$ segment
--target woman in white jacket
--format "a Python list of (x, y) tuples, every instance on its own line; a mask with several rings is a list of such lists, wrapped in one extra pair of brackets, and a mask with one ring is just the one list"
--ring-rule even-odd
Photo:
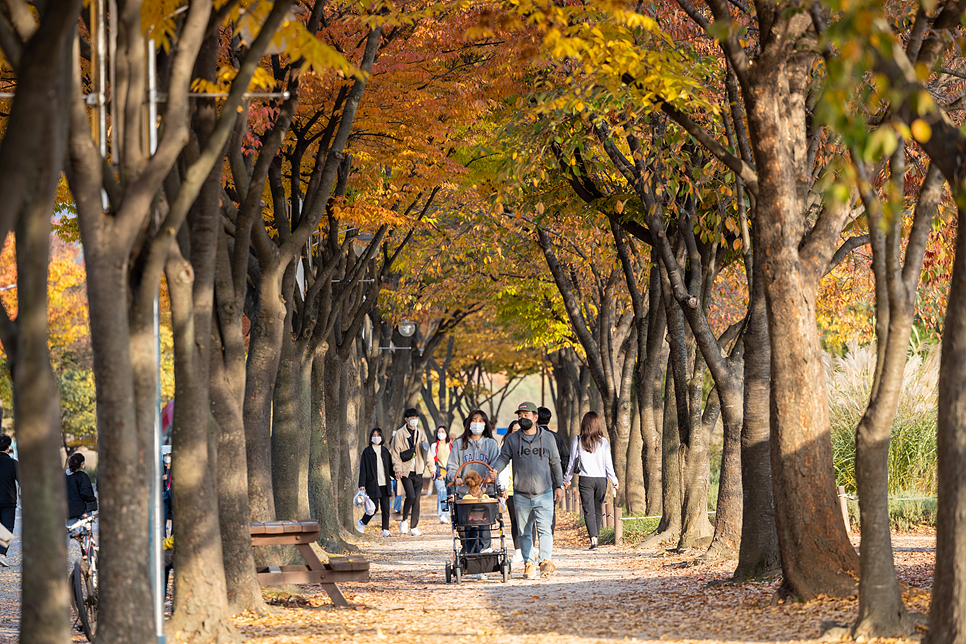
[(564, 476), (564, 486), (568, 488), (575, 469), (579, 471), (579, 482), (578, 487), (587, 530), (591, 541), (590, 550), (597, 550), (599, 533), (602, 522), (602, 505), (608, 490), (608, 480), (615, 490), (619, 485), (613, 466), (609, 442), (604, 434), (602, 425), (596, 412), (591, 411), (586, 413), (581, 422), (580, 434), (572, 440), (570, 461)]

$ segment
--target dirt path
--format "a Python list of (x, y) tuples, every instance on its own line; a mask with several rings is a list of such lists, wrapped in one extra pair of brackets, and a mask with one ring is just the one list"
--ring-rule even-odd
[[(460, 586), (444, 583), (444, 564), (452, 554), (449, 528), (436, 523), (420, 525), (426, 534), (420, 537), (362, 537), (360, 547), (373, 563), (370, 582), (343, 584), (343, 591), (356, 609), (336, 610), (322, 591), (309, 587), (307, 596), (282, 601), (279, 614), (265, 619), (238, 616), (239, 629), (257, 643), (310, 642), (422, 642), (456, 643), (483, 642), (516, 643), (611, 642), (615, 640), (654, 642), (665, 640), (713, 642), (811, 642), (819, 636), (823, 619), (851, 623), (857, 608), (856, 600), (821, 601), (772, 607), (769, 603), (778, 581), (740, 585), (708, 586), (709, 582), (725, 580), (733, 568), (732, 562), (703, 568), (685, 566), (691, 558), (609, 546), (595, 552), (587, 551), (585, 534), (573, 519), (559, 519), (554, 559), (559, 571), (550, 580), (523, 580), (521, 567), (515, 567), (512, 580), (504, 585), (493, 574), (488, 581), (468, 582)], [(927, 610), (933, 558), (934, 537), (898, 537), (896, 558), (902, 580), (911, 588), (906, 602), (913, 610)]]

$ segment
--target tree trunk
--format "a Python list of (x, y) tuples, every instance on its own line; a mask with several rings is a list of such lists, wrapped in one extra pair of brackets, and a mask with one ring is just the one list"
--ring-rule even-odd
[[(45, 197), (21, 214), (16, 227), (17, 298), (18, 313), (15, 345), (5, 344), (11, 363), (14, 404), (14, 419), (19, 452), (23, 515), (22, 536), (23, 555), (20, 642), (56, 643), (66, 641), (70, 638), (67, 618), (68, 590), (64, 573), (67, 561), (63, 522), (65, 503), (64, 476), (60, 461), (59, 445), (61, 436), (58, 390), (50, 365), (47, 342), (47, 271), (50, 240), (50, 209), (56, 183), (48, 178)], [(50, 176), (56, 176), (52, 166)]]
[[(222, 235), (219, 245), (216, 277), (217, 325), (213, 325), (209, 351), (211, 410), (220, 429), (218, 444), (218, 503), (228, 604), (230, 613), (236, 614), (250, 608), (263, 615), (267, 612), (255, 572), (255, 567), (249, 527), (248, 484), (243, 413), (245, 382), (245, 348), (242, 333), (241, 308), (235, 296), (226, 238)], [(243, 301), (245, 294), (241, 293), (238, 299)]]
[(839, 229), (833, 221), (823, 222), (827, 229), (813, 231), (804, 259), (800, 247), (805, 232), (795, 173), (797, 159), (792, 157), (787, 138), (798, 136), (805, 123), (790, 123), (788, 88), (791, 63), (783, 58), (786, 53), (773, 52), (778, 59), (756, 66), (755, 91), (745, 92), (758, 174), (759, 243), (754, 257), (761, 263), (771, 343), (771, 455), (777, 528), (782, 557), (783, 581), (776, 598), (792, 596), (808, 601), (820, 594), (842, 597), (854, 594), (858, 560), (839, 513), (831, 450), (830, 427), (821, 344), (815, 318), (816, 287), (821, 273), (816, 259), (823, 249), (815, 247), (829, 238), (826, 230)]
[(646, 495), (646, 515), (651, 516), (660, 514), (663, 502), (662, 485), (663, 382), (664, 371), (663, 366), (667, 364), (665, 336), (666, 322), (666, 312), (661, 300), (661, 291), (658, 271), (652, 271), (649, 290), (650, 299), (646, 357), (638, 362), (639, 379), (637, 383), (637, 392), (641, 415), (641, 430), (643, 437), (642, 459), (644, 468)]
[(67, 563), (64, 534), (65, 486), (59, 447), (61, 438), (58, 393), (48, 354), (47, 284), (51, 215), (66, 149), (69, 99), (71, 88), (72, 50), (81, 3), (77, 0), (59, 1), (37, 6), (39, 24), (20, 52), (3, 51), (7, 69), (13, 68), (17, 77), (16, 95), (7, 115), (0, 151), (0, 246), (13, 226), (16, 230), (17, 296), (17, 321), (13, 323), (0, 305), (2, 342), (12, 370), (15, 423), (18, 442), (23, 516), (19, 642), (54, 644), (69, 640), (68, 590), (64, 573)]
[[(739, 552), (741, 536), (743, 509), (743, 501), (741, 471), (741, 434), (743, 422), (743, 391), (726, 386), (716, 386), (717, 394), (721, 402), (721, 414), (723, 425), (723, 446), (715, 517), (714, 536), (706, 558), (736, 558)], [(744, 346), (740, 338), (728, 360), (736, 373), (741, 373), (742, 369)]]
[[(299, 423), (301, 404), (300, 398), (301, 386), (301, 359), (302, 347), (289, 332), (282, 333), (278, 372), (273, 396), (271, 446), (272, 464), (271, 473), (276, 518), (282, 520), (299, 520), (298, 507), (301, 433)], [(289, 309), (284, 328), (290, 330), (292, 313)]]
[[(966, 572), (962, 569), (966, 558), (966, 469), (962, 468), (966, 460), (966, 391), (961, 384), (966, 381), (966, 234), (959, 230), (943, 337), (938, 398), (937, 452), (938, 474), (938, 490), (936, 548), (936, 560), (927, 644), (949, 644), (966, 640)], [(965, 221), (964, 211), (959, 209), (959, 222)]]
[(317, 352), (313, 361), (313, 415), (309, 485), (313, 516), (317, 518), (320, 524), (320, 533), (319, 542), (326, 550), (340, 551), (349, 547), (342, 537), (338, 519), (337, 491), (332, 470), (333, 453), (337, 448), (337, 444), (329, 437), (326, 399), (333, 380), (337, 380), (338, 374), (328, 372), (329, 363), (327, 346), (323, 346)]
[(733, 576), (737, 580), (753, 579), (773, 574), (780, 568), (780, 554), (776, 529), (770, 454), (769, 398), (770, 392), (770, 346), (768, 336), (767, 314), (760, 271), (760, 262), (754, 262), (754, 275), (748, 322), (743, 341), (745, 346), (743, 377), (743, 422), (741, 436), (741, 473), (743, 504), (742, 515), (742, 528), (737, 566)]
[(641, 548), (672, 541), (677, 542), (680, 536), (682, 521), (681, 445), (678, 424), (678, 408), (675, 403), (677, 399), (671, 365), (673, 359), (669, 354), (667, 373), (664, 386), (664, 412), (662, 424), (662, 494), (661, 520), (655, 532), (642, 543)]
[[(192, 293), (194, 282), (191, 264), (179, 257), (172, 256), (168, 263), (166, 275), (170, 296), (174, 337), (176, 401), (172, 438), (172, 494), (174, 509), (174, 607), (169, 626), (170, 633), (177, 633), (176, 639), (188, 641), (232, 641), (238, 638), (229, 619), (215, 480), (217, 469), (216, 453), (210, 451), (217, 443), (218, 428), (211, 420), (209, 408), (207, 355), (200, 353), (201, 339), (210, 337), (213, 265), (199, 266), (199, 276), (207, 275), (207, 284), (197, 284), (194, 289), (199, 298), (199, 312), (194, 309)], [(207, 251), (213, 256), (218, 231), (210, 229), (219, 220), (199, 222), (195, 223), (209, 227), (209, 231), (199, 231), (197, 224), (192, 232), (195, 259), (204, 264)], [(216, 203), (201, 203), (197, 210), (220, 214)], [(220, 180), (220, 172), (215, 175), (215, 181)]]
[[(907, 247), (905, 265), (901, 262), (902, 224), (898, 215), (885, 216), (879, 200), (875, 198), (861, 168), (859, 173), (869, 224), (872, 245), (876, 300), (877, 365), (868, 408), (857, 426), (855, 465), (862, 532), (862, 547), (860, 553), (859, 611), (853, 631), (853, 637), (894, 637), (910, 633), (914, 627), (903, 603), (896, 573), (891, 540), (891, 525), (888, 506), (889, 442), (903, 382), (911, 330), (914, 319), (916, 291), (927, 239), (942, 193), (941, 172), (931, 165), (921, 188)], [(901, 138), (891, 160), (890, 193), (902, 196), (905, 186), (905, 145)]]
[(248, 467), (249, 505), (251, 521), (272, 521), (276, 519), (272, 481), (272, 471), (271, 411), (279, 363), (279, 349), (281, 344), (286, 312), (281, 300), (280, 278), (274, 266), (262, 266), (258, 295), (258, 309), (251, 323), (246, 379), (244, 414), (246, 438), (246, 458)]

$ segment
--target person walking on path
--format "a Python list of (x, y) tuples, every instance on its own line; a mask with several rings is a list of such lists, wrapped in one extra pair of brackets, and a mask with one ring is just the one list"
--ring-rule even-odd
[[(456, 484), (457, 497), (463, 497), (470, 489), (463, 485), (463, 478), (471, 471), (477, 471), (485, 480), (489, 475), (491, 465), (497, 460), (500, 452), (499, 447), (494, 438), (492, 428), (486, 413), (481, 410), (472, 410), (465, 421), (463, 434), (453, 443), (447, 464), (447, 482)], [(465, 529), (466, 551), (472, 553), (487, 552), (491, 547), (491, 536), (489, 527)], [(486, 466), (475, 463), (466, 466), (456, 477), (461, 466), (471, 461), (480, 461), (487, 464)]]
[(416, 409), (410, 408), (404, 412), (404, 426), (397, 431), (393, 439), (390, 451), (396, 479), (402, 484), (405, 495), (405, 499), (400, 527), (401, 534), (409, 534), (419, 537), (422, 533), (418, 528), (420, 509), (420, 498), (423, 481), (422, 473), (425, 469), (429, 444), (418, 432), (418, 413)]
[[(18, 461), (12, 458), (10, 454), (12, 440), (8, 434), (0, 434), (0, 523), (12, 534), (15, 528), (16, 510), (18, 499), (19, 465)], [(0, 566), (9, 567), (7, 556), (8, 546), (0, 545)]]
[[(524, 561), (519, 543), (519, 533), (514, 504), (512, 462), (500, 473), (498, 480), (498, 485), (502, 492), (502, 496), (505, 500), (507, 511), (509, 517), (514, 554), (512, 559), (512, 563), (521, 563)], [(508, 436), (519, 429), (519, 420), (514, 420), (509, 423), (505, 437)]]
[(574, 437), (570, 450), (571, 456), (564, 477), (564, 487), (569, 487), (575, 468), (579, 473), (579, 482), (578, 487), (587, 530), (591, 541), (590, 550), (598, 550), (598, 539), (603, 517), (602, 505), (608, 490), (608, 482), (617, 490), (618, 482), (613, 466), (609, 442), (604, 434), (602, 425), (596, 412), (588, 411), (581, 421), (580, 434)]
[(448, 524), (450, 520), (444, 509), (446, 505), (446, 482), (447, 466), (452, 447), (448, 429), (440, 425), (437, 429), (436, 441), (430, 446), (430, 456), (429, 460), (433, 471), (433, 485), (437, 498), (437, 513), (440, 524)]
[(97, 501), (90, 478), (83, 470), (85, 463), (85, 457), (80, 452), (75, 452), (68, 460), (68, 466), (65, 478), (68, 506), (67, 514), (68, 518), (68, 525), (74, 523), (88, 512), (88, 505)]
[[(392, 460), (390, 452), (383, 443), (382, 429), (377, 427), (371, 430), (369, 437), (369, 445), (363, 450), (360, 461), (359, 490), (364, 491), (373, 502), (379, 506), (381, 513), (382, 537), (392, 536), (389, 530), (391, 496), (390, 483), (393, 477)], [(356, 530), (362, 534), (375, 514), (366, 514), (356, 522)]]
[(541, 577), (550, 577), (557, 569), (552, 560), (553, 538), (550, 528), (555, 503), (563, 499), (563, 478), (559, 454), (555, 441), (547, 430), (539, 428), (536, 424), (536, 404), (526, 401), (517, 408), (521, 430), (507, 436), (500, 454), (489, 476), (495, 480), (496, 475), (512, 463), (514, 480), (514, 503), (520, 534), (521, 551), (525, 561), (524, 576), (529, 580), (537, 577), (537, 560), (534, 556), (532, 530), (535, 522), (539, 539), (539, 568)]

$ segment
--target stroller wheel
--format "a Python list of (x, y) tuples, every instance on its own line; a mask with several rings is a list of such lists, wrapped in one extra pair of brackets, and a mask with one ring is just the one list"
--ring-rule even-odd
[(455, 579), (455, 584), (460, 585), (461, 583), (462, 571), (459, 566), (454, 566), (453, 571)]
[(510, 579), (510, 571), (511, 573), (510, 563), (504, 562), (501, 567), (502, 577), (502, 582), (505, 583)]
[(450, 563), (446, 563), (445, 568), (445, 580), (447, 584), (451, 583), (452, 577), (452, 566)]

